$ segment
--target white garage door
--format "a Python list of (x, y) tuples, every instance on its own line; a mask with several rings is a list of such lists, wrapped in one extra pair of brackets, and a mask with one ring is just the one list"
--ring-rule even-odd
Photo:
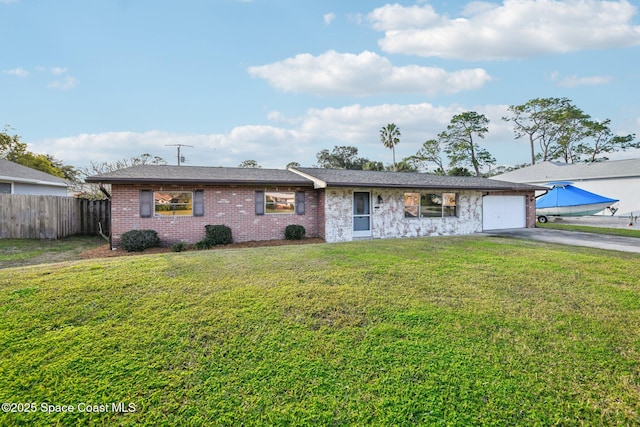
[(485, 196), (483, 199), (483, 230), (507, 229), (512, 228), (526, 228), (526, 208), (524, 196)]

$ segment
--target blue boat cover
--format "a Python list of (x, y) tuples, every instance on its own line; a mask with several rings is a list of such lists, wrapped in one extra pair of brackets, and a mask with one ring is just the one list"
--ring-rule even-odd
[(601, 203), (614, 203), (620, 201), (618, 200), (601, 196), (576, 187), (567, 182), (548, 183), (554, 187), (547, 193), (536, 200), (536, 209), (560, 207), (585, 205)]

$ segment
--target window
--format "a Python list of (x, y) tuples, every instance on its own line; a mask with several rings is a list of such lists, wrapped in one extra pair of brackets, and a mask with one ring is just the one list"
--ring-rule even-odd
[(404, 193), (404, 205), (405, 203), (404, 214), (405, 218), (417, 218), (419, 213), (420, 205), (420, 193)]
[(425, 194), (421, 196), (421, 217), (442, 217), (442, 194)]
[(270, 214), (291, 214), (295, 213), (295, 192), (265, 192), (265, 213)]
[(306, 207), (304, 191), (291, 192), (265, 191), (259, 190), (255, 192), (255, 211), (256, 215), (273, 214), (293, 214), (304, 215)]
[(442, 216), (457, 216), (457, 200), (456, 193), (442, 193), (443, 205)]
[(12, 187), (11, 183), (8, 183), (0, 182), (0, 194), (11, 194), (12, 188)]
[(193, 212), (193, 192), (154, 192), (154, 212), (156, 216), (192, 216)]
[(415, 218), (419, 216), (421, 218), (436, 218), (453, 216), (457, 216), (456, 203), (457, 198), (455, 193), (429, 193), (425, 194), (413, 193), (405, 193), (404, 198), (405, 206), (404, 210), (406, 218)]
[(153, 216), (159, 217), (172, 216), (204, 216), (204, 190), (196, 190), (192, 192), (183, 192), (185, 191), (175, 192), (143, 190), (140, 193), (140, 217), (145, 218), (149, 218)]

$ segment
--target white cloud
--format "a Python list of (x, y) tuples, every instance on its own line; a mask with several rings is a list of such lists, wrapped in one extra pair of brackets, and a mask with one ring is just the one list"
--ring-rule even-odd
[(54, 75), (61, 75), (67, 72), (68, 70), (67, 68), (59, 67), (51, 67), (49, 71)]
[[(64, 138), (48, 139), (30, 145), (31, 151), (51, 154), (65, 163), (80, 167), (88, 166), (92, 162), (115, 161), (147, 153), (162, 157), (171, 164), (176, 164), (176, 148), (166, 145), (180, 143), (194, 146), (181, 149), (189, 165), (236, 166), (248, 159), (256, 160), (263, 168), (283, 168), (287, 163), (295, 161), (307, 167), (316, 164), (316, 154), (323, 149), (331, 149), (336, 145), (350, 145), (358, 147), (360, 156), (387, 164), (391, 163), (391, 154), (379, 141), (379, 129), (391, 121), (399, 126), (402, 132), (401, 143), (396, 147), (398, 159), (415, 154), (425, 140), (435, 137), (444, 130), (454, 115), (469, 110), (461, 106), (437, 106), (427, 103), (406, 105), (392, 104), (365, 106), (356, 104), (337, 108), (311, 109), (301, 116), (287, 118), (277, 111), (269, 114), (280, 123), (236, 127), (223, 134), (181, 134), (159, 131), (139, 132), (113, 132), (98, 134), (83, 134)], [(491, 120), (490, 132), (482, 143), (497, 159), (499, 163), (504, 163), (514, 155), (519, 159), (511, 163), (527, 162), (528, 150), (525, 142), (514, 142), (511, 128), (499, 118), (507, 114), (507, 105), (487, 105), (468, 108), (486, 115)]]
[[(66, 90), (74, 88), (78, 84), (78, 80), (71, 76), (67, 75), (68, 69), (63, 67), (48, 67), (38, 66), (34, 68), (36, 72), (49, 74), (58, 78), (58, 79), (49, 83), (46, 87), (61, 90)], [(20, 67), (14, 69), (1, 71), (5, 74), (13, 75), (22, 78), (30, 77), (31, 72)]]
[(323, 21), (325, 25), (329, 25), (335, 20), (336, 16), (334, 13), (328, 13), (323, 16)]
[(373, 24), (374, 29), (381, 31), (404, 30), (422, 27), (432, 25), (437, 25), (442, 19), (436, 12), (431, 5), (426, 5), (422, 7), (416, 6), (405, 7), (398, 4), (388, 4), (383, 7), (378, 8), (369, 14), (368, 18)]
[(68, 90), (73, 88), (78, 85), (78, 80), (75, 78), (70, 76), (66, 76), (61, 79), (54, 81), (47, 85), (47, 87), (60, 90)]
[(502, 5), (480, 2), (469, 3), (463, 12), (464, 17), (452, 18), (437, 14), (430, 5), (406, 7), (388, 4), (371, 12), (368, 17), (374, 29), (385, 31), (385, 37), (378, 42), (385, 52), (408, 54), (429, 57), (438, 57), (471, 60), (490, 60), (528, 57), (537, 55), (640, 45), (640, 26), (631, 25), (637, 8), (625, 0), (615, 1), (577, 0), (505, 0)]
[(359, 54), (347, 54), (330, 51), (318, 56), (303, 53), (269, 65), (249, 67), (248, 71), (251, 76), (265, 79), (276, 88), (288, 92), (305, 92), (321, 95), (354, 95), (358, 96), (377, 95), (387, 93), (420, 93), (430, 95), (441, 93), (452, 93), (479, 88), (492, 79), (484, 69), (478, 68), (449, 72), (440, 68), (411, 65), (412, 66), (394, 67), (388, 59), (373, 52), (365, 51)]
[(22, 68), (18, 67), (18, 68), (3, 71), (3, 73), (16, 76), (22, 78), (27, 77), (31, 74), (28, 71)]

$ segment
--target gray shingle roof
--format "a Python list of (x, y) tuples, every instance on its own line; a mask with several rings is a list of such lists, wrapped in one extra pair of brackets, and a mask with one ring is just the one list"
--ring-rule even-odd
[(335, 187), (419, 188), (483, 190), (539, 190), (544, 188), (522, 184), (472, 177), (462, 177), (440, 176), (418, 173), (323, 169), (319, 168), (293, 168), (289, 170), (253, 168), (203, 167), (188, 166), (141, 165), (118, 170), (113, 172), (87, 177), (86, 182), (117, 183), (165, 183), (234, 184), (243, 185), (255, 184), (278, 185), (315, 186), (316, 188)]
[(118, 183), (177, 183), (222, 184), (253, 184), (258, 183), (262, 184), (285, 185), (311, 186), (312, 182), (295, 173), (286, 170), (253, 168), (206, 167), (196, 166), (142, 165), (138, 165), (103, 174), (91, 176), (86, 179), (87, 182)]
[(51, 185), (56, 186), (65, 187), (69, 184), (62, 178), (39, 171), (4, 159), (0, 159), (0, 180), (5, 180), (17, 182), (21, 182), (34, 184)]
[(345, 170), (310, 168), (296, 168), (291, 170), (300, 172), (314, 180), (317, 187), (367, 187), (390, 188), (419, 188), (442, 189), (493, 190), (501, 190), (505, 191), (512, 190), (541, 190), (545, 188), (524, 184), (505, 182), (475, 177), (440, 176), (421, 173), (389, 172), (352, 170)]
[(627, 159), (622, 160), (592, 163), (571, 164), (552, 162), (544, 162), (493, 177), (492, 179), (515, 182), (544, 183), (555, 181), (564, 181), (598, 179), (640, 177), (640, 159)]

